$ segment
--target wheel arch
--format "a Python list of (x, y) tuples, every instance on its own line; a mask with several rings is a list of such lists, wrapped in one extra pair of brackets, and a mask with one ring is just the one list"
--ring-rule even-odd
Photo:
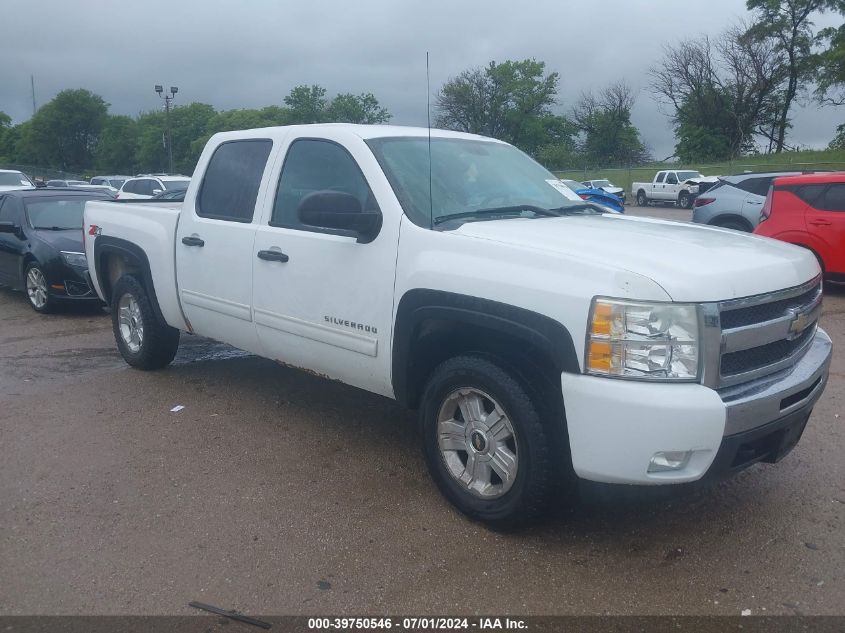
[(109, 306), (112, 301), (112, 289), (119, 278), (125, 274), (135, 274), (148, 294), (153, 309), (157, 318), (166, 323), (161, 312), (152, 277), (148, 258), (144, 250), (139, 246), (126, 240), (109, 236), (99, 236), (94, 245), (94, 265), (96, 277), (104, 299)]
[(560, 394), (560, 372), (580, 373), (580, 366), (571, 334), (561, 323), (537, 312), (495, 301), (454, 293), (425, 289), (414, 289), (404, 294), (397, 309), (393, 340), (392, 381), (395, 398), (407, 408), (417, 408), (426, 380), (436, 366), (448, 358), (461, 353), (479, 353), (496, 358), (524, 377), (529, 372), (539, 372), (548, 378), (547, 382)]

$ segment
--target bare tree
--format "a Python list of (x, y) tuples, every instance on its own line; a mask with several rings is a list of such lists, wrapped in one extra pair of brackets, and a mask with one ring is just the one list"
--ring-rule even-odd
[(651, 89), (658, 102), (671, 108), (679, 136), (679, 145), (692, 136), (710, 148), (720, 148), (730, 156), (735, 156), (751, 145), (755, 135), (767, 135), (780, 109), (780, 95), (778, 89), (784, 78), (783, 54), (772, 42), (751, 37), (745, 24), (739, 23), (730, 28), (714, 41), (707, 37), (664, 46), (664, 60), (650, 69)]

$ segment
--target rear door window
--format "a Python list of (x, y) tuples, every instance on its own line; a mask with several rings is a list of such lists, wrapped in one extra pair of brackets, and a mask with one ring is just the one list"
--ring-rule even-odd
[(832, 184), (827, 189), (824, 195), (822, 207), (824, 210), (841, 212), (845, 211), (845, 184)]
[(246, 223), (252, 223), (259, 189), (273, 142), (268, 139), (248, 139), (221, 143), (216, 149), (207, 167), (197, 199), (196, 208), (197, 215), (202, 217)]
[(663, 183), (664, 181), (665, 176), (665, 172), (661, 172), (657, 175), (655, 183)]
[(738, 183), (735, 186), (743, 191), (763, 197), (767, 195), (769, 187), (773, 178), (769, 177), (764, 177), (760, 178), (749, 178)]
[(795, 191), (795, 195), (810, 206), (817, 207), (820, 198), (827, 186), (823, 184), (813, 184), (811, 185), (806, 185), (798, 187)]

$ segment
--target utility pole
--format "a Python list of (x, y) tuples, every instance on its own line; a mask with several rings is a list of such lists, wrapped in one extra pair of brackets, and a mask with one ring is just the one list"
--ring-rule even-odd
[(31, 94), (32, 98), (33, 116), (35, 115), (37, 110), (36, 103), (35, 95), (34, 80), (34, 75), (31, 74)]
[(170, 119), (170, 112), (171, 102), (174, 100), (179, 88), (171, 85), (169, 95), (168, 93), (164, 93), (162, 85), (156, 85), (155, 90), (159, 97), (164, 99), (165, 102), (166, 118), (167, 145), (169, 161), (169, 169), (168, 173), (174, 173), (172, 147), (172, 137)]

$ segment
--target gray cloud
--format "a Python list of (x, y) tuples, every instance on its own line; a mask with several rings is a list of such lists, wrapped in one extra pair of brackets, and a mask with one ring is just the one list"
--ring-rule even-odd
[[(179, 102), (202, 101), (221, 109), (279, 104), (294, 84), (321, 83), (330, 93), (372, 91), (394, 115), (393, 123), (425, 125), (425, 52), (430, 50), (432, 91), (461, 70), (495, 60), (537, 58), (561, 74), (560, 111), (565, 113), (580, 93), (624, 77), (640, 94), (633, 118), (657, 157), (670, 155), (674, 143), (670, 123), (648, 94), (646, 69), (660, 59), (662, 44), (722, 31), (731, 21), (746, 16), (743, 0), (711, 0), (705, 3), (658, 0), (596, 0), (592, 2), (473, 0), (372, 0), (356, 3), (333, 0), (290, 2), (247, 0), (116, 3), (99, 0), (71, 3), (44, 0), (28, 2), (26, 11), (5, 11), (0, 86), (0, 108), (19, 122), (31, 116), (30, 73), (35, 76), (37, 102), (44, 103), (64, 88), (85, 87), (105, 97), (114, 113), (134, 114), (161, 106), (152, 86), (157, 83), (180, 86)], [(825, 146), (844, 117), (842, 112), (809, 104), (796, 112), (791, 142), (814, 147)], [(820, 24), (836, 23), (829, 15)]]

